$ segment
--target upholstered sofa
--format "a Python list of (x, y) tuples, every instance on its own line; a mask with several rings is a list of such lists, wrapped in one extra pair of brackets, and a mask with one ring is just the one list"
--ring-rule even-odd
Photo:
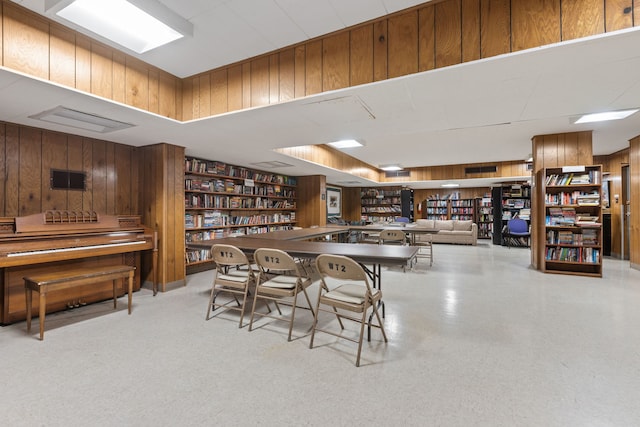
[[(477, 245), (477, 226), (472, 220), (443, 220), (417, 219), (413, 227), (418, 228), (424, 228), (430, 230), (434, 230), (434, 233), (430, 233), (431, 238), (433, 243), (448, 243)], [(418, 242), (425, 238), (424, 234), (416, 233), (416, 241)]]

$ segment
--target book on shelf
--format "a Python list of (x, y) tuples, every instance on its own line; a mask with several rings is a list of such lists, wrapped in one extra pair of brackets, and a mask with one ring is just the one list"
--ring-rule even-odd
[(521, 208), (518, 214), (518, 218), (529, 221), (530, 220), (531, 210), (530, 208), (523, 208), (522, 210)]

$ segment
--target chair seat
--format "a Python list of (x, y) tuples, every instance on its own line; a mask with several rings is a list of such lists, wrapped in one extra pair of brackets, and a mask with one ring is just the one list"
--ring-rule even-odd
[[(360, 285), (350, 284), (345, 284), (339, 286), (323, 295), (323, 298), (328, 298), (348, 303), (355, 304), (363, 304), (365, 300), (366, 287)], [(373, 291), (373, 296), (377, 295), (378, 291), (377, 289)]]
[(510, 231), (508, 234), (512, 236), (530, 236), (530, 233), (528, 232), (518, 232)]
[(298, 278), (294, 276), (288, 276), (280, 275), (260, 284), (261, 287), (265, 287), (283, 289), (293, 289), (296, 285)]
[(216, 277), (221, 280), (230, 281), (242, 282), (246, 281), (249, 275), (249, 271), (245, 270), (234, 270), (236, 271), (231, 271), (225, 274), (220, 274)]

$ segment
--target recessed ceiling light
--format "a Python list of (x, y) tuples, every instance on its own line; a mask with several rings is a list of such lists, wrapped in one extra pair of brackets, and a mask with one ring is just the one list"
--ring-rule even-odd
[(159, 2), (151, 0), (111, 0), (107, 1), (95, 0), (45, 0), (45, 10), (49, 13), (53, 13), (68, 21), (135, 52), (140, 54), (168, 43), (193, 33), (193, 27), (191, 23), (175, 13)]
[(453, 188), (461, 186), (459, 185), (461, 184), (453, 183), (444, 183), (446, 184), (441, 184), (441, 187), (446, 188)]
[(361, 147), (363, 144), (356, 140), (352, 139), (344, 139), (346, 140), (341, 140), (328, 143), (331, 146), (338, 149), (345, 148)]
[(67, 108), (62, 106), (51, 109), (28, 117), (56, 124), (101, 133), (105, 133), (129, 128), (135, 125), (88, 113)]
[(381, 170), (386, 171), (397, 171), (402, 170), (402, 167), (398, 165), (381, 165), (380, 168)]
[(623, 119), (639, 111), (639, 109), (631, 109), (629, 110), (624, 110), (604, 112), (599, 113), (587, 114), (582, 116), (578, 118), (574, 121), (575, 124), (596, 122)]

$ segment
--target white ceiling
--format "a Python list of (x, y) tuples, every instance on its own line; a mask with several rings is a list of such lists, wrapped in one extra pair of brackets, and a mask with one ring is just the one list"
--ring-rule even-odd
[[(640, 31), (633, 29), (502, 56), (308, 97), (281, 104), (231, 113), (185, 123), (181, 123), (7, 70), (0, 70), (0, 120), (56, 130), (138, 146), (162, 142), (185, 146), (187, 154), (249, 166), (253, 163), (277, 160), (293, 165), (273, 170), (292, 175), (325, 174), (329, 183), (347, 185), (367, 185), (371, 183), (340, 172), (313, 165), (273, 152), (274, 148), (322, 143), (348, 137), (364, 141), (365, 147), (344, 151), (372, 165), (395, 163), (408, 167), (525, 159), (531, 152), (531, 138), (535, 135), (593, 129), (594, 154), (608, 154), (628, 147), (628, 140), (640, 134), (640, 113), (622, 121), (585, 125), (572, 125), (570, 118), (584, 113), (640, 107)], [(360, 0), (165, 0), (165, 4), (194, 23), (195, 37), (138, 56), (147, 62), (179, 76), (187, 76), (292, 44), (417, 4), (423, 1)], [(106, 134), (97, 134), (40, 122), (27, 117), (58, 105), (64, 106), (136, 124), (133, 128)], [(44, 0), (16, 1), (42, 14)], [(411, 183), (412, 188), (436, 188), (441, 182)], [(463, 186), (485, 186), (490, 180), (460, 182)]]

